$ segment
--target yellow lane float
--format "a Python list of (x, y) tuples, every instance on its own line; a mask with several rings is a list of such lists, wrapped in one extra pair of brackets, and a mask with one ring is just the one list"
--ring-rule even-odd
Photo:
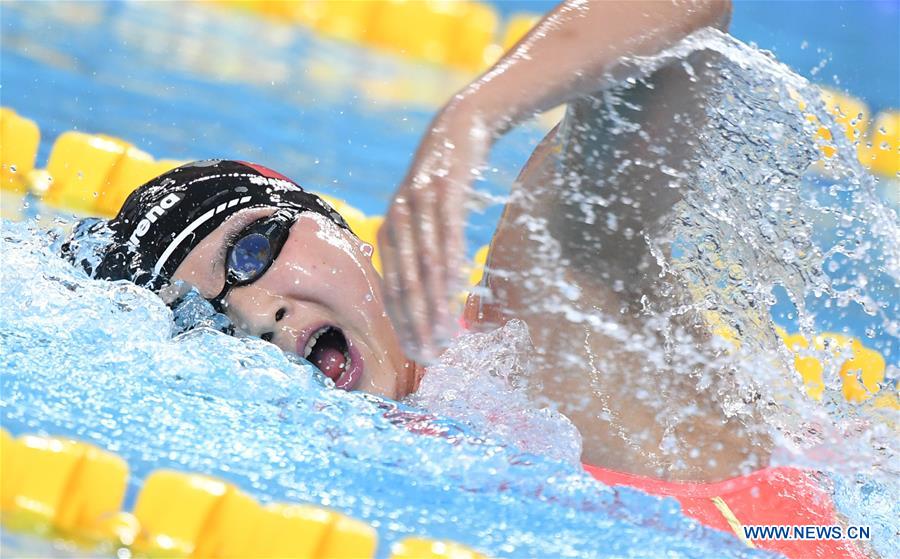
[(407, 538), (393, 546), (391, 559), (418, 559), (426, 557), (436, 559), (485, 559), (485, 556), (458, 544), (447, 542), (436, 541), (420, 538)]
[(0, 107), (0, 161), (2, 165), (0, 169), (0, 188), (17, 192), (25, 192), (27, 183), (27, 176), (33, 171), (40, 140), (40, 132), (35, 122), (20, 116), (12, 109)]
[(900, 111), (886, 111), (879, 114), (875, 120), (870, 141), (871, 147), (867, 147), (860, 152), (860, 160), (864, 166), (868, 167), (876, 174), (896, 179), (900, 178)]
[(47, 167), (47, 183), (35, 185), (39, 193), (43, 190), (44, 201), (51, 206), (69, 209), (77, 212), (107, 216), (114, 215), (127, 197), (136, 187), (177, 166), (181, 163), (168, 160), (156, 161), (148, 154), (121, 139), (101, 134), (89, 134), (71, 131), (62, 134), (53, 145)]
[[(233, 485), (211, 477), (168, 470), (155, 470), (145, 479), (132, 512), (121, 511), (128, 479), (128, 467), (122, 458), (91, 445), (67, 439), (26, 435), (16, 439), (0, 428), (0, 512), (4, 529), (51, 538), (66, 539), (86, 549), (102, 545), (126, 548), (139, 557), (196, 558), (266, 558), (351, 559), (375, 557), (378, 540), (374, 527), (332, 510), (308, 504), (273, 503), (263, 506)], [(391, 557), (398, 559), (480, 559), (484, 556), (455, 542), (410, 538), (395, 545)]]
[[(157, 160), (126, 141), (106, 135), (69, 132), (62, 134), (53, 145), (46, 170), (34, 169), (39, 131), (35, 123), (4, 107), (0, 112), (2, 118), (3, 146), (16, 145), (15, 149), (2, 149), (2, 163), (4, 170), (14, 166), (27, 170), (25, 183), (3, 181), (4, 188), (15, 183), (14, 189), (21, 189), (23, 184), (42, 197), (44, 203), (57, 208), (106, 217), (113, 216), (129, 193), (148, 180), (181, 164), (173, 160)], [(815, 358), (804, 354), (808, 348), (840, 350), (852, 355), (842, 365), (843, 393), (848, 401), (859, 403), (871, 399), (884, 379), (885, 363), (881, 355), (865, 347), (857, 340), (836, 334), (817, 336), (811, 347), (807, 340), (780, 332), (791, 350), (798, 354), (794, 364), (803, 377), (810, 396), (820, 400), (824, 390), (823, 378), (824, 366)], [(873, 142), (880, 141), (877, 154), (871, 157), (870, 163), (887, 171), (900, 172), (900, 162), (890, 160), (900, 150), (900, 112), (884, 112), (875, 119)], [(828, 90), (822, 94), (827, 106), (833, 112), (849, 138), (857, 139), (866, 132), (867, 108), (859, 101)], [(377, 247), (377, 234), (384, 218), (380, 216), (369, 216), (341, 199), (326, 195), (322, 195), (344, 218), (361, 239), (374, 247), (373, 262), (379, 273), (382, 269)], [(482, 278), (489, 249), (488, 245), (478, 248), (472, 263), (464, 268), (470, 286), (477, 286)], [(877, 405), (898, 406), (897, 394), (881, 394), (875, 401)], [(10, 139), (20, 132), (28, 141), (20, 144)], [(801, 106), (805, 102), (796, 96)], [(727, 333), (716, 331), (725, 337)]]
[(808, 395), (817, 400), (822, 400), (825, 388), (824, 379), (825, 365), (811, 352), (826, 352), (842, 363), (838, 372), (843, 396), (848, 402), (861, 403), (872, 400), (876, 407), (888, 407), (900, 410), (900, 401), (896, 389), (881, 391), (885, 378), (886, 364), (882, 355), (876, 351), (866, 347), (857, 338), (835, 333), (825, 333), (814, 337), (812, 343), (800, 334), (788, 334), (779, 328), (779, 334), (789, 350), (794, 353), (794, 364), (803, 381)]
[[(0, 160), (3, 172), (1, 185), (3, 189), (19, 192), (29, 189), (50, 206), (83, 214), (112, 217), (133, 190), (150, 179), (183, 163), (175, 160), (157, 160), (125, 140), (102, 134), (89, 134), (72, 131), (61, 134), (53, 145), (46, 170), (35, 168), (40, 131), (34, 122), (17, 114), (9, 108), (0, 108)], [(866, 139), (868, 110), (860, 100), (829, 90), (822, 90), (823, 99), (849, 138), (858, 142), (860, 161), (875, 172), (895, 179), (900, 171), (900, 111), (887, 111), (878, 115), (869, 131), (872, 135)], [(377, 231), (383, 221), (383, 216), (368, 216), (343, 200), (323, 195), (345, 218), (360, 238), (374, 247), (373, 262), (377, 270), (382, 271), (377, 247)], [(487, 246), (480, 248), (472, 265), (468, 266), (470, 285), (475, 286), (480, 281), (487, 252)], [(829, 143), (832, 135), (822, 126), (816, 136)], [(827, 144), (821, 146), (825, 159), (834, 156), (834, 147)], [(804, 100), (794, 96), (803, 109), (805, 104)]]
[(125, 496), (128, 468), (121, 458), (90, 445), (70, 440), (32, 436), (24, 436), (15, 440), (3, 429), (0, 441), (2, 491), (0, 506), (4, 527), (41, 534), (55, 534), (75, 536), (92, 540), (106, 539)]
[[(0, 160), (4, 169), (17, 165), (26, 170), (31, 180), (24, 183), (33, 193), (43, 196), (43, 202), (56, 208), (105, 217), (113, 216), (129, 194), (146, 181), (179, 165), (177, 160), (157, 160), (125, 141), (111, 136), (78, 132), (65, 132), (53, 144), (46, 170), (34, 169), (40, 133), (36, 124), (6, 108), (0, 108), (2, 118), (3, 146), (15, 145), (16, 149), (3, 149)], [(873, 387), (884, 378), (884, 359), (877, 363), (860, 341), (836, 334), (826, 334), (815, 339), (813, 344), (818, 347), (830, 338), (832, 348), (838, 343), (850, 346), (857, 356), (848, 361), (850, 367), (866, 363), (866, 370), (881, 370), (881, 377), (876, 381), (867, 380), (873, 373), (854, 384), (848, 380), (844, 393), (848, 400), (857, 402), (869, 399), (864, 395), (873, 393)], [(880, 113), (875, 120), (872, 142), (878, 142), (878, 154), (870, 158), (871, 167), (881, 166), (884, 170), (900, 174), (900, 161), (891, 161), (891, 157), (900, 153), (900, 111)], [(868, 110), (862, 102), (829, 90), (823, 90), (822, 95), (826, 105), (843, 127), (847, 137), (857, 139), (866, 132), (866, 117)], [(339, 198), (319, 194), (341, 214), (359, 238), (374, 246), (373, 262), (380, 273), (381, 265), (377, 249), (378, 230), (385, 219), (382, 215), (369, 216)], [(470, 287), (481, 281), (489, 249), (486, 244), (477, 250), (473, 262), (466, 267)], [(780, 332), (794, 351), (809, 347), (806, 341)], [(808, 365), (803, 365), (804, 379), (809, 378), (812, 386), (818, 386), (817, 376)], [(13, 140), (20, 131), (27, 141), (20, 145)], [(821, 398), (821, 390), (810, 388), (810, 395)], [(806, 103), (795, 94), (795, 100), (804, 108)], [(823, 127), (818, 134), (823, 135), (829, 132)], [(801, 355), (797, 364), (807, 363)]]
[[(21, 180), (14, 173), (15, 182), (7, 182), (4, 174), (4, 186), (17, 192), (29, 189), (49, 206), (85, 215), (113, 217), (132, 191), (149, 180), (184, 163), (171, 159), (158, 160), (124, 140), (106, 135), (70, 131), (59, 136), (53, 145), (46, 169), (34, 169), (38, 145), (36, 139), (24, 149), (4, 151), (2, 161), (4, 170), (24, 160), (17, 169), (26, 169), (28, 180)], [(377, 245), (377, 233), (384, 219), (381, 215), (369, 216), (342, 200), (328, 195), (319, 194), (342, 215), (359, 238), (373, 246), (373, 265), (381, 273), (381, 263)], [(39, 137), (37, 125), (32, 121), (16, 115), (12, 110), (3, 108), (4, 128), (9, 117), (11, 131), (24, 130), (29, 139)], [(480, 278), (487, 252), (487, 245), (478, 250), (470, 275), (471, 285), (476, 285)]]
[[(362, 0), (348, 1), (300, 0), (289, 2), (274, 0), (239, 1), (220, 1), (221, 6), (237, 8), (285, 23), (302, 25), (330, 37), (366, 45), (432, 63), (473, 71), (482, 70), (494, 62), (503, 51), (498, 40), (500, 19), (493, 7), (487, 3), (456, 0)], [(535, 14), (513, 19), (503, 36), (508, 37), (517, 35), (515, 41), (531, 27), (522, 25), (526, 21), (534, 22), (540, 19)]]
[[(127, 484), (128, 466), (119, 456), (79, 441), (27, 435), (17, 438), (0, 429), (0, 510), (5, 529), (68, 539), (87, 546), (103, 543), (126, 547), (143, 556), (190, 557), (242, 557), (250, 553), (260, 557), (373, 557), (377, 546), (377, 532), (366, 523), (320, 507), (295, 504), (271, 504), (263, 506), (231, 484), (209, 477), (165, 470), (154, 471), (146, 478), (133, 512), (120, 511)], [(90, 215), (111, 216), (135, 187), (180, 164), (172, 160), (157, 160), (123, 140), (109, 136), (71, 132), (64, 133), (54, 143), (46, 170), (34, 167), (41, 133), (35, 123), (4, 107), (0, 111), (0, 162), (2, 166), (2, 189), (20, 192), (29, 189), (49, 205)], [(795, 366), (812, 398), (824, 397), (824, 364), (808, 352), (827, 351), (843, 360), (839, 372), (846, 401), (900, 409), (896, 388), (881, 386), (885, 378), (885, 358), (855, 339), (839, 334), (823, 334), (810, 340), (781, 331), (780, 335), (795, 356)], [(894, 178), (900, 170), (900, 112), (886, 112), (876, 117), (869, 147), (861, 148), (860, 157), (875, 172)], [(478, 559), (483, 556), (456, 543), (410, 538), (393, 546), (393, 558)], [(850, 138), (857, 139), (866, 132), (864, 104), (828, 91), (825, 99)], [(368, 216), (342, 200), (324, 196), (345, 218), (361, 239), (375, 246), (383, 216)], [(489, 247), (479, 248), (469, 269), (469, 282), (475, 286), (481, 278)]]

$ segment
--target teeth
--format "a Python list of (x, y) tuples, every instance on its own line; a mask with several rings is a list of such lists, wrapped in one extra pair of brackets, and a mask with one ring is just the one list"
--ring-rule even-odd
[[(309, 357), (319, 338), (331, 328), (330, 326), (325, 326), (315, 332), (310, 338), (305, 345), (303, 355), (305, 359)], [(343, 354), (345, 358), (345, 362), (339, 367), (343, 370), (346, 370), (352, 364), (352, 360), (350, 356), (349, 351), (345, 350)]]
[(304, 348), (304, 353), (303, 357), (308, 358), (312, 351), (316, 343), (320, 336), (326, 332), (331, 327), (325, 326), (314, 333), (307, 342)]

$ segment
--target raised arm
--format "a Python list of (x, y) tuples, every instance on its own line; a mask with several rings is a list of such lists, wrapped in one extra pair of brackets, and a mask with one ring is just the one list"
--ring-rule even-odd
[(536, 25), (534, 29), (490, 69), (455, 96), (442, 112), (458, 110), (474, 115), (497, 136), (512, 126), (538, 113), (604, 88), (612, 71), (623, 57), (653, 55), (675, 43), (694, 31), (704, 27), (726, 27), (730, 16), (730, 2), (719, 0), (583, 1), (563, 2)]
[(542, 111), (604, 88), (622, 57), (654, 54), (700, 28), (710, 26), (725, 27), (730, 15), (730, 3), (722, 0), (623, 2), (575, 1), (562, 3), (489, 70), (453, 97), (433, 120), (418, 149), (409, 172), (397, 190), (379, 236), (388, 309), (407, 350), (414, 358), (425, 360), (435, 357), (455, 329), (452, 303), (460, 286), (466, 208), (472, 181), (476, 179), (494, 141), (513, 126)]

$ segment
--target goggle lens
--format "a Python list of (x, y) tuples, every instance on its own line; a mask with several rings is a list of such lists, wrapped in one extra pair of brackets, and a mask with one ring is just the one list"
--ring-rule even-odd
[(232, 243), (228, 249), (225, 265), (226, 269), (225, 284), (217, 296), (209, 301), (220, 314), (225, 312), (225, 299), (231, 288), (249, 284), (259, 279), (273, 263), (285, 242), (291, 226), (297, 218), (299, 211), (282, 209), (269, 217), (249, 225)]
[(230, 253), (227, 268), (229, 274), (241, 284), (255, 281), (265, 272), (274, 258), (272, 246), (268, 238), (260, 233), (252, 233), (240, 238), (234, 245)]

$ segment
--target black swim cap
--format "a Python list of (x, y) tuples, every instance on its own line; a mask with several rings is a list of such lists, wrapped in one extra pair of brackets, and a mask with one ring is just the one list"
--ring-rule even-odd
[(98, 261), (90, 262), (84, 260), (78, 261), (92, 277), (111, 280), (124, 279), (155, 289), (166, 284), (192, 249), (236, 211), (254, 207), (292, 208), (319, 214), (346, 230), (351, 230), (342, 217), (326, 202), (277, 172), (252, 163), (224, 160), (205, 160), (187, 164), (161, 175), (135, 190), (126, 200), (116, 217), (104, 223), (93, 225), (85, 233), (84, 228), (76, 228), (76, 232), (62, 248), (63, 255), (74, 261), (73, 243), (77, 243), (76, 235), (90, 234), (105, 226), (111, 235), (111, 241), (99, 255)]

